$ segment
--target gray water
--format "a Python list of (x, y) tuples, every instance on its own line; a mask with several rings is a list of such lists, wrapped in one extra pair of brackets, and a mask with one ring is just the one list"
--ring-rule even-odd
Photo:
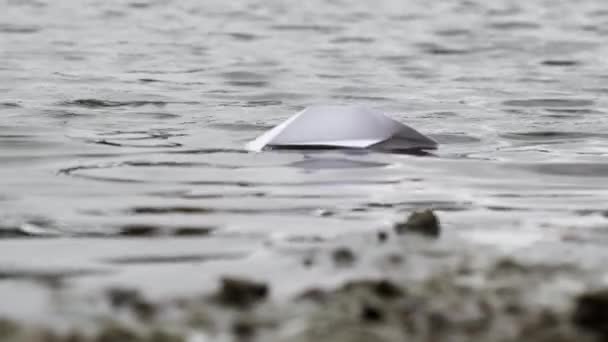
[[(286, 276), (295, 263), (284, 257), (324, 239), (381, 229), (418, 208), (435, 208), (444, 225), (444, 233), (511, 250), (544, 241), (576, 240), (592, 244), (605, 243), (608, 162), (608, 99), (608, 8), (604, 0), (568, 1), (309, 1), (249, 0), (164, 1), (4, 0), (0, 2), (0, 274), (0, 299), (6, 303), (0, 311), (29, 315), (36, 312), (37, 290), (28, 280), (53, 275), (74, 279), (74, 291), (87, 291), (108, 284), (135, 285), (153, 294), (182, 293), (211, 287), (219, 273), (240, 272), (281, 280), (287, 293), (297, 282)], [(361, 104), (382, 110), (442, 143), (430, 157), (359, 152), (245, 152), (244, 144), (304, 107), (316, 104)]]

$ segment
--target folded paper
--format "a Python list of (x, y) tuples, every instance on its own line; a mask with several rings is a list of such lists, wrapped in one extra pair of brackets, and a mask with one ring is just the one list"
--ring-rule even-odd
[(414, 129), (391, 118), (379, 111), (359, 106), (313, 106), (305, 109), (260, 136), (246, 145), (246, 149), (253, 151), (261, 151), (265, 149), (310, 149), (341, 148), (393, 150), (419, 150), (434, 149), (438, 146), (434, 140), (420, 133)]

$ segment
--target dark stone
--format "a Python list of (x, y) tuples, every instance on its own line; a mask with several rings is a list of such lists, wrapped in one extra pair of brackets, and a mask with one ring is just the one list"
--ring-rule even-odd
[(313, 266), (314, 265), (314, 261), (312, 257), (305, 257), (303, 261), (303, 265), (308, 268)]
[(154, 330), (148, 337), (147, 342), (184, 342), (186, 339), (182, 336), (164, 331), (160, 330)]
[(322, 303), (326, 302), (328, 298), (328, 294), (323, 290), (318, 288), (310, 288), (312, 289), (308, 289), (296, 296), (296, 300), (306, 300), (311, 301), (317, 303)]
[(496, 263), (493, 271), (498, 274), (505, 273), (526, 273), (532, 271), (523, 265), (515, 260), (510, 258), (500, 258)]
[(110, 304), (114, 308), (122, 308), (131, 306), (135, 302), (140, 300), (141, 296), (137, 289), (127, 288), (115, 287), (117, 288), (111, 288), (106, 291), (106, 296)]
[(383, 321), (384, 317), (384, 315), (380, 308), (378, 308), (374, 306), (368, 305), (364, 305), (361, 310), (361, 318), (363, 321), (373, 323), (377, 323)]
[(387, 233), (383, 231), (379, 231), (377, 235), (378, 241), (381, 243), (383, 243), (387, 241), (388, 239), (388, 235)]
[(63, 340), (60, 336), (60, 335), (53, 331), (47, 328), (45, 328), (40, 331), (39, 332), (37, 337), (40, 342), (63, 342)]
[(440, 234), (440, 225), (439, 220), (432, 210), (427, 209), (427, 210), (411, 213), (405, 222), (399, 222), (394, 225), (395, 230), (397, 234), (416, 233), (431, 237), (438, 237)]
[(545, 60), (540, 63), (547, 66), (574, 66), (580, 64), (576, 61), (572, 60)]
[(352, 281), (347, 283), (343, 286), (343, 290), (347, 291), (351, 291), (355, 289), (364, 289), (376, 295), (378, 298), (386, 300), (395, 299), (399, 297), (403, 296), (404, 293), (402, 289), (390, 281), (385, 279), (380, 280), (368, 280)]
[(388, 299), (395, 298), (399, 297), (403, 295), (402, 289), (393, 283), (387, 280), (381, 280), (376, 282), (374, 286), (374, 290), (375, 294), (384, 299)]
[(232, 326), (232, 333), (236, 336), (242, 339), (247, 339), (252, 338), (255, 334), (255, 326), (250, 322), (249, 322), (241, 320), (234, 322)]
[(340, 248), (335, 249), (332, 254), (332, 257), (334, 261), (337, 266), (349, 266), (353, 264), (356, 258), (353, 252), (348, 248), (344, 247), (340, 247)]
[(140, 341), (139, 336), (132, 331), (124, 327), (120, 326), (112, 326), (106, 328), (99, 332), (95, 341), (98, 342), (136, 342)]
[(72, 330), (63, 338), (62, 342), (83, 342), (88, 341), (84, 334), (83, 334), (79, 331), (75, 330)]
[(159, 235), (160, 231), (159, 227), (146, 225), (133, 224), (135, 225), (127, 225), (122, 227), (118, 235), (129, 237), (146, 237), (155, 236)]
[(208, 235), (215, 230), (214, 228), (210, 227), (179, 227), (174, 230), (173, 235), (178, 236), (204, 236)]
[(575, 306), (572, 319), (575, 324), (581, 327), (599, 335), (605, 340), (608, 340), (608, 289), (604, 289), (591, 292), (587, 292), (580, 295), (576, 300)]
[(269, 291), (267, 284), (234, 277), (226, 277), (221, 279), (221, 285), (219, 291), (216, 296), (216, 298), (222, 305), (245, 309), (267, 298)]
[(128, 309), (138, 318), (143, 321), (148, 321), (154, 318), (158, 310), (157, 306), (145, 299), (138, 290), (129, 288), (122, 288), (119, 287), (107, 289), (106, 296), (112, 307), (116, 309), (121, 309), (123, 308)]
[(14, 335), (19, 331), (19, 326), (15, 323), (12, 321), (6, 319), (0, 318), (0, 338), (1, 340), (8, 339)]
[(387, 256), (387, 260), (390, 264), (395, 265), (399, 265), (403, 263), (404, 261), (404, 256), (399, 254), (393, 253), (392, 253)]
[(142, 321), (149, 321), (153, 319), (157, 315), (158, 309), (157, 305), (142, 299), (138, 299), (140, 300), (135, 301), (131, 307), (132, 312)]
[(164, 214), (207, 214), (212, 212), (213, 210), (208, 208), (202, 207), (180, 206), (174, 207), (136, 207), (131, 210), (132, 213), (137, 214), (155, 215)]
[(440, 334), (445, 332), (450, 326), (450, 321), (444, 313), (440, 312), (430, 312), (427, 318), (428, 322), (428, 326), (432, 333)]

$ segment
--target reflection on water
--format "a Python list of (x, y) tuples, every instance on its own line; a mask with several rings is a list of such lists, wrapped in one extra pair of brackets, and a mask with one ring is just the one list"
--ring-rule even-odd
[[(277, 234), (322, 237), (372, 230), (416, 208), (435, 207), (455, 234), (497, 233), (496, 244), (505, 230), (518, 231), (522, 226), (557, 227), (542, 234), (555, 232), (573, 222), (604, 222), (608, 150), (605, 88), (608, 67), (604, 2), (600, 0), (547, 2), (459, 1), (440, 2), (383, 0), (374, 2), (312, 1), (287, 4), (279, 0), (199, 1), (21, 1), (0, 0), (0, 42), (0, 249), (0, 279), (31, 277), (26, 267), (46, 265), (45, 277), (78, 267), (75, 274), (112, 281), (137, 281), (140, 264), (196, 264), (202, 267), (242, 267), (243, 255), (267, 249), (262, 243)], [(322, 151), (246, 153), (243, 144), (307, 105), (356, 103), (380, 109), (438, 140), (442, 146), (429, 157), (372, 152)], [(141, 252), (125, 256), (134, 240), (142, 240)], [(104, 271), (119, 267), (121, 272), (94, 272), (102, 261)], [(171, 238), (169, 250), (161, 244)], [(4, 271), (8, 264), (21, 267)]]

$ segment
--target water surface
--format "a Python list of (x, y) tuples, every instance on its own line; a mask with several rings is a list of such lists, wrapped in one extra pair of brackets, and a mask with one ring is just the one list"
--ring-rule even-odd
[[(293, 266), (283, 258), (300, 250), (303, 241), (318, 241), (383, 228), (417, 208), (435, 208), (443, 221), (446, 236), (460, 236), (507, 249), (577, 233), (592, 243), (605, 241), (608, 164), (607, 82), (608, 78), (608, 18), (603, 1), (443, 1), (304, 1), (289, 3), (271, 0), (207, 1), (1, 1), (0, 21), (0, 290), (4, 301), (38, 298), (21, 282), (50, 275), (71, 280), (84, 291), (113, 283), (135, 285), (157, 294), (209, 288), (218, 273), (256, 269), (254, 273), (289, 283), (283, 272)], [(362, 104), (382, 110), (438, 140), (442, 146), (429, 157), (377, 153), (326, 151), (247, 153), (243, 144), (306, 106), (317, 104)], [(11, 312), (18, 305), (4, 305)]]

